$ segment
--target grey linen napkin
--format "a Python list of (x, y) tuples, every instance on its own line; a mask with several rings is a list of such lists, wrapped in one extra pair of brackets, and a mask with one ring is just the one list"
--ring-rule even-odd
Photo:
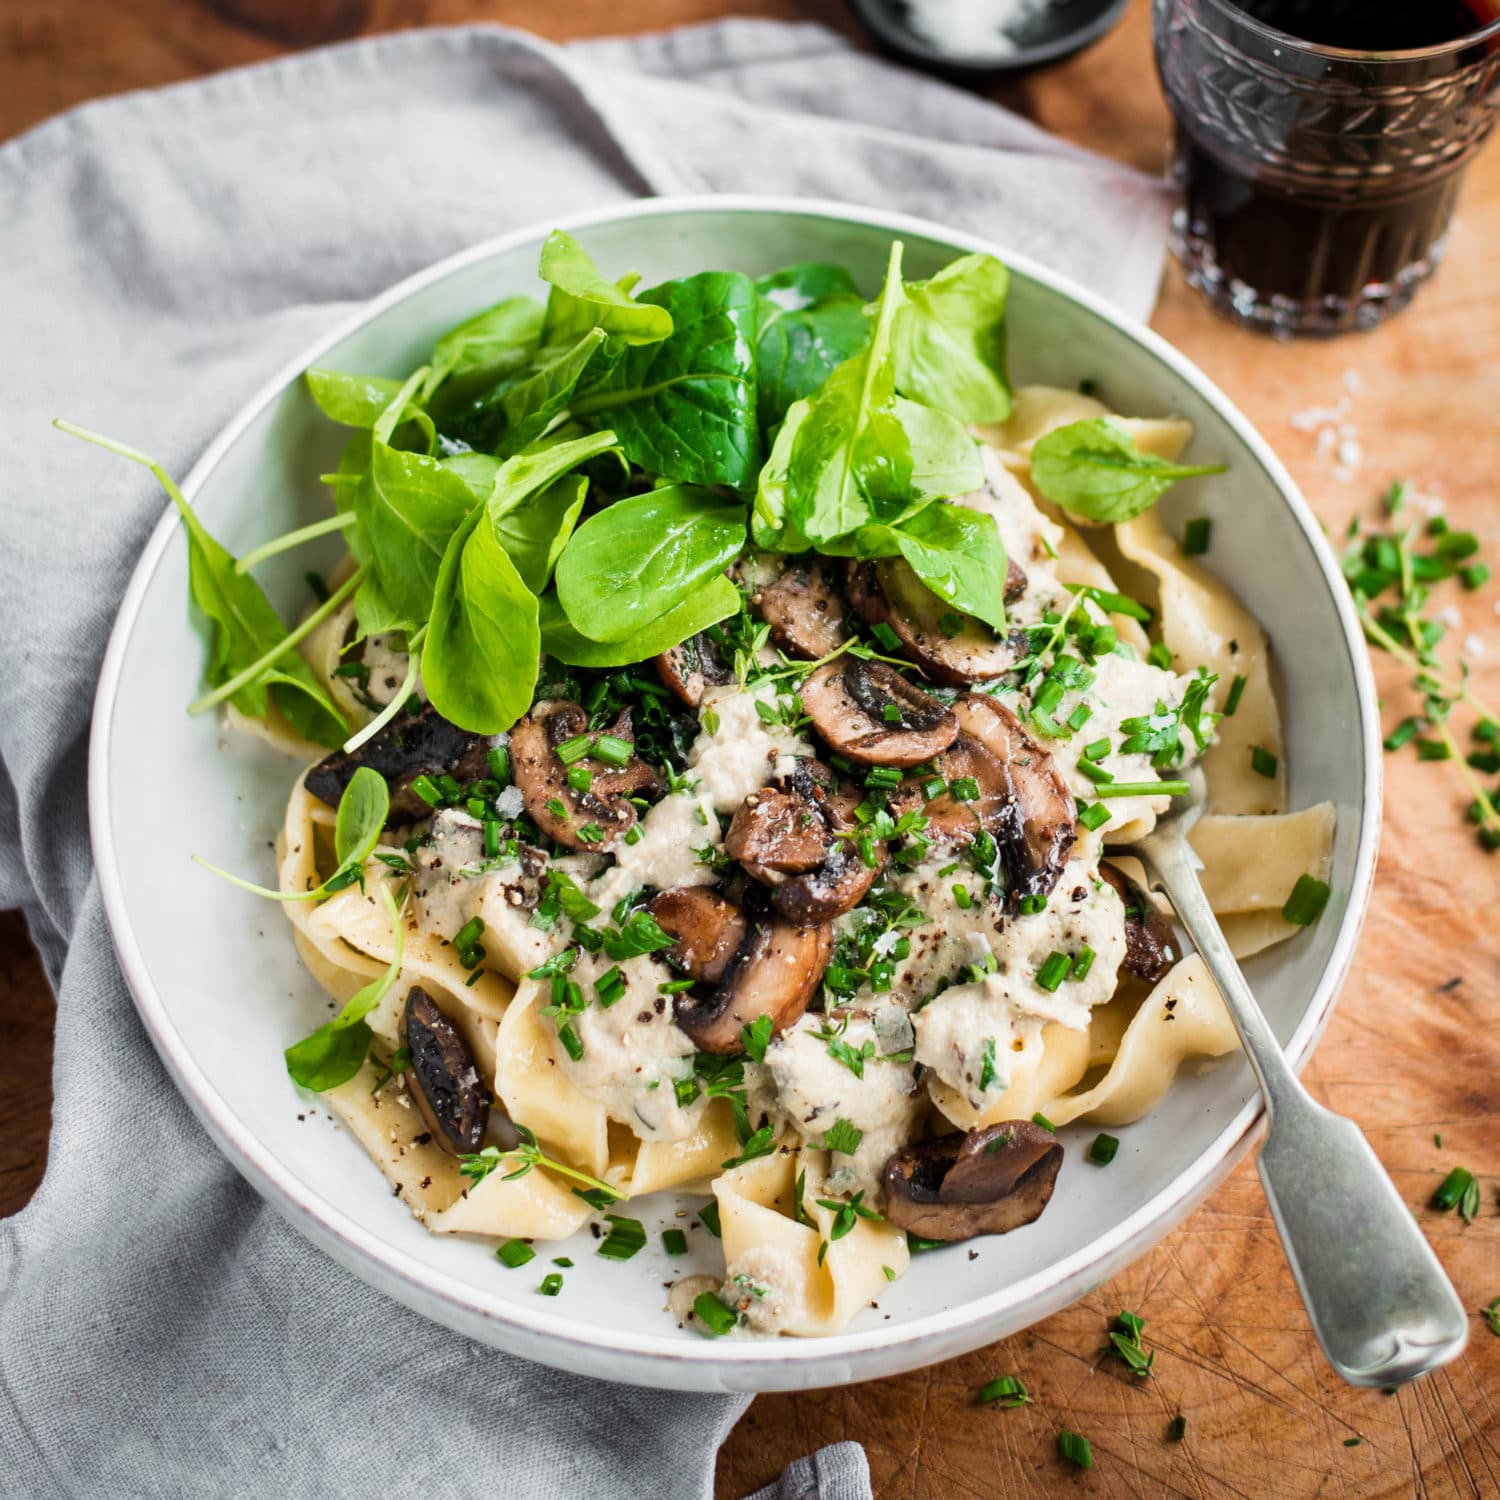
[[(581, 1380), (467, 1342), (377, 1295), (295, 1236), (218, 1155), (172, 1087), (136, 1020), (110, 944), (87, 846), (85, 772), (91, 698), (107, 633), (132, 565), (164, 502), (148, 478), (49, 430), (60, 413), (144, 447), (181, 476), (243, 399), (296, 351), (364, 299), (433, 260), (507, 229), (648, 192), (764, 190), (893, 205), (994, 235), (1078, 276), (1138, 315), (1149, 309), (1161, 263), (1166, 204), (1157, 184), (1084, 155), (975, 99), (868, 58), (819, 27), (728, 22), (670, 35), (557, 48), (497, 27), (409, 33), (83, 107), (0, 149), (0, 436), (3, 440), (0, 636), (10, 645), (0, 691), (0, 905), (23, 908), (58, 996), (54, 1125), (47, 1177), (32, 1204), (0, 1226), (0, 1493), (15, 1497), (592, 1496), (711, 1496), (715, 1449), (745, 1406), (742, 1398), (653, 1392)], [(761, 1498), (865, 1500), (870, 1483), (862, 1449), (844, 1442), (793, 1465)]]

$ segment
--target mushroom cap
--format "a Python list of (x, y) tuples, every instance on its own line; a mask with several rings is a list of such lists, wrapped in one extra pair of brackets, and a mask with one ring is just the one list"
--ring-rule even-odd
[(415, 715), (401, 714), (354, 752), (335, 751), (308, 771), (304, 782), (310, 793), (335, 807), (360, 766), (368, 766), (387, 780), (391, 802), (386, 827), (397, 826), (429, 816), (432, 809), (411, 787), (417, 775), (452, 775), (463, 785), (488, 775), (487, 755), (497, 738), (464, 731), (444, 718), (428, 703)]
[(803, 874), (820, 866), (828, 856), (833, 838), (822, 810), (815, 802), (789, 789), (768, 786), (749, 794), (735, 813), (725, 840), (725, 850), (763, 884), (776, 884), (782, 876)]
[(781, 914), (794, 923), (804, 925), (826, 922), (851, 910), (864, 898), (880, 873), (886, 854), (886, 844), (878, 842), (873, 845), (874, 865), (867, 865), (856, 844), (851, 840), (839, 839), (834, 841), (827, 857), (817, 868), (778, 884), (772, 892), (772, 903)]
[(663, 682), (682, 702), (695, 709), (701, 705), (705, 693), (709, 688), (727, 685), (735, 680), (733, 669), (727, 664), (706, 632), (699, 632), (657, 656), (655, 662), (658, 673)]
[(808, 677), (799, 690), (802, 705), (820, 736), (836, 752), (862, 764), (907, 767), (930, 759), (951, 745), (959, 727), (952, 711), (883, 663), (846, 655), (820, 668)]
[(414, 986), (409, 992), (403, 1014), (404, 1042), (410, 1061), (404, 1075), (411, 1094), (435, 1142), (447, 1153), (458, 1156), (479, 1150), (490, 1115), (490, 1096), (481, 1082), (473, 1055), (461, 1032), (422, 988)]
[(772, 639), (788, 654), (807, 659), (822, 658), (838, 648), (848, 636), (848, 605), (838, 586), (835, 563), (812, 557), (791, 561), (775, 581), (759, 590), (752, 602), (769, 627)]
[(1030, 1121), (1007, 1121), (963, 1133), (954, 1132), (909, 1145), (892, 1155), (885, 1167), (886, 1217), (892, 1224), (932, 1240), (957, 1241), (983, 1234), (1001, 1234), (1037, 1219), (1050, 1200), (1065, 1151), (1052, 1133)]
[(740, 907), (707, 886), (687, 886), (661, 891), (648, 903), (648, 911), (675, 941), (666, 957), (695, 981), (717, 985), (748, 934), (748, 924)]
[(1009, 879), (1010, 896), (1013, 903), (1025, 896), (1049, 894), (1058, 880), (1077, 835), (1077, 808), (1071, 792), (1051, 757), (1004, 704), (988, 694), (966, 694), (954, 703), (954, 712), (963, 732), (976, 741), (1003, 767), (1008, 785), (1006, 804), (993, 829)]
[[(586, 756), (573, 763), (591, 771), (592, 783), (585, 792), (568, 785), (568, 769), (555, 753), (559, 745), (588, 730), (588, 716), (578, 704), (565, 700), (543, 700), (511, 732), (511, 753), (514, 782), (521, 791), (527, 815), (550, 839), (569, 848), (597, 850), (626, 832), (637, 820), (627, 796), (654, 793), (660, 789), (659, 773), (636, 755), (622, 768)], [(628, 709), (606, 732), (634, 742)], [(604, 836), (592, 842), (581, 837), (579, 830), (593, 823)]]
[(1143, 891), (1116, 866), (1108, 862), (1100, 862), (1099, 873), (1118, 893), (1126, 908), (1126, 949), (1122, 969), (1153, 984), (1163, 978), (1179, 955), (1175, 933), (1170, 923), (1155, 907)]
[(832, 956), (834, 939), (831, 925), (799, 926), (776, 914), (750, 918), (744, 940), (730, 959), (715, 990), (706, 998), (688, 993), (677, 997), (675, 1012), (677, 1024), (701, 1052), (736, 1054), (744, 1050), (742, 1030), (763, 1016), (772, 1018), (772, 1035), (778, 1035), (802, 1017)]

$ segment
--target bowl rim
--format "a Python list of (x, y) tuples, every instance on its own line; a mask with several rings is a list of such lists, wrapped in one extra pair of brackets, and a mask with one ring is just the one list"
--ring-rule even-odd
[[(1069, 1303), (1157, 1242), (1226, 1176), (1251, 1147), (1264, 1117), (1260, 1094), (1253, 1094), (1191, 1164), (1112, 1229), (1037, 1273), (980, 1297), (910, 1321), (816, 1338), (716, 1341), (683, 1339), (678, 1329), (650, 1336), (585, 1325), (549, 1310), (489, 1297), (460, 1278), (418, 1260), (321, 1198), (281, 1164), (220, 1096), (173, 1025), (128, 920), (113, 832), (108, 762), (121, 677), (132, 634), (155, 575), (182, 522), (169, 503), (138, 559), (111, 632), (95, 697), (87, 776), (92, 846), (105, 911), (124, 976), (149, 1037), (181, 1092), (230, 1161), (296, 1228), (367, 1281), (450, 1326), (476, 1318), (503, 1348), (509, 1331), (528, 1356), (578, 1370), (590, 1355), (608, 1360), (605, 1378), (672, 1384), (698, 1383), (718, 1370), (752, 1390), (816, 1386), (818, 1365), (840, 1382), (890, 1374), (990, 1342)], [(1348, 900), (1330, 953), (1285, 1052), (1299, 1070), (1322, 1033), (1353, 957), (1373, 886), (1381, 816), (1383, 770), (1374, 679), (1358, 620), (1330, 545), (1300, 491), (1268, 444), (1214, 382), (1164, 339), (1084, 287), (987, 238), (911, 215), (814, 198), (705, 194), (639, 199), (530, 224), (453, 254), (405, 278), (336, 323), (263, 382), (209, 444), (180, 486), (190, 502), (242, 434), (322, 354), (414, 294), (460, 270), (544, 237), (552, 227), (576, 232), (607, 223), (701, 214), (773, 214), (830, 219), (999, 256), (1009, 267), (1084, 307), (1134, 340), (1211, 404), (1275, 484), (1309, 546), (1333, 598), (1357, 692), (1363, 796)]]

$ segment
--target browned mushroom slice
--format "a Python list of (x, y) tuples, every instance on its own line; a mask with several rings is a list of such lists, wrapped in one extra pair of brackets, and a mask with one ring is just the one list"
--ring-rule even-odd
[(825, 657), (840, 646), (848, 635), (847, 604), (837, 586), (833, 563), (809, 559), (791, 562), (775, 582), (759, 590), (753, 601), (760, 615), (769, 624), (773, 641), (789, 654), (808, 659)]
[(647, 907), (664, 931), (674, 939), (673, 947), (667, 951), (668, 958), (694, 980), (717, 985), (748, 934), (748, 925), (741, 908), (706, 886), (690, 886), (665, 890), (654, 897)]
[(1027, 896), (1048, 895), (1055, 885), (1077, 836), (1076, 802), (1051, 757), (1025, 729), (1015, 715), (994, 697), (969, 693), (956, 702), (953, 709), (963, 732), (978, 742), (1003, 767), (1008, 784), (1007, 809), (990, 830), (995, 835), (1006, 870), (1012, 904)]
[[(874, 566), (878, 587), (887, 604), (886, 621), (902, 642), (904, 654), (934, 682), (956, 686), (996, 678), (1011, 670), (1028, 651), (1027, 635), (1018, 629), (1001, 638), (984, 622), (960, 612), (927, 587), (903, 559), (883, 559)], [(1006, 593), (1009, 598), (1013, 575), (1007, 572)], [(1020, 574), (1020, 586), (1024, 591), (1025, 577)]]
[(404, 1008), (404, 1044), (410, 1059), (405, 1075), (408, 1088), (436, 1144), (453, 1156), (479, 1151), (490, 1114), (490, 1097), (481, 1082), (472, 1052), (458, 1029), (421, 987), (412, 987)]
[(693, 708), (699, 707), (708, 688), (727, 685), (735, 680), (732, 668), (726, 663), (713, 642), (703, 631), (654, 658), (658, 673), (664, 684), (683, 702)]
[(1170, 923), (1152, 904), (1146, 894), (1117, 867), (1107, 862), (1102, 862), (1098, 872), (1118, 893), (1126, 909), (1126, 951), (1122, 966), (1128, 972), (1153, 984), (1162, 979), (1179, 956), (1175, 934)]
[(395, 826), (428, 816), (433, 809), (411, 788), (416, 777), (424, 773), (432, 777), (449, 773), (463, 785), (488, 775), (487, 756), (496, 738), (470, 733), (447, 721), (429, 703), (414, 715), (402, 714), (353, 753), (335, 752), (309, 770), (304, 782), (309, 792), (335, 807), (357, 769), (365, 765), (379, 772), (388, 783), (391, 804), (386, 826)]
[[(542, 832), (559, 844), (576, 849), (598, 849), (626, 832), (637, 819), (627, 796), (657, 792), (660, 783), (658, 771), (636, 756), (621, 768), (587, 757), (573, 763), (589, 770), (593, 780), (586, 791), (569, 786), (568, 768), (555, 754), (558, 746), (588, 731), (588, 718), (581, 706), (561, 699), (538, 702), (511, 733), (511, 757), (515, 783), (522, 792), (526, 813)], [(623, 739), (630, 733), (628, 716), (623, 716), (610, 731)], [(599, 837), (585, 837), (583, 831), (597, 832)]]
[(929, 1240), (959, 1241), (983, 1234), (1000, 1234), (1036, 1220), (1049, 1202), (1065, 1152), (1052, 1133), (1030, 1121), (1006, 1121), (989, 1127), (940, 1136), (908, 1146), (890, 1157), (885, 1170), (886, 1217), (892, 1224)]
[(773, 906), (784, 916), (800, 925), (826, 922), (851, 910), (863, 899), (879, 874), (885, 858), (885, 844), (874, 843), (872, 854), (873, 864), (867, 864), (856, 844), (850, 840), (834, 840), (829, 856), (817, 868), (777, 885), (772, 893)]
[(750, 919), (747, 935), (729, 963), (717, 988), (707, 998), (684, 993), (676, 1001), (676, 1022), (700, 1051), (725, 1054), (743, 1052), (742, 1030), (764, 1016), (772, 1018), (773, 1035), (778, 1035), (801, 1017), (818, 986), (833, 951), (833, 933), (830, 925), (797, 926), (776, 915)]
[(833, 838), (819, 806), (795, 791), (769, 786), (748, 795), (737, 810), (724, 841), (729, 856), (741, 862), (756, 879), (772, 885), (781, 877), (804, 873), (824, 863)]
[(981, 828), (1001, 837), (1009, 814), (1011, 787), (1005, 768), (979, 741), (961, 730), (954, 742), (936, 761), (937, 771), (950, 787), (955, 782), (972, 781), (979, 795), (964, 801), (947, 790), (921, 807), (929, 822), (923, 832), (928, 840), (960, 846), (969, 843)]
[(800, 699), (816, 730), (832, 750), (860, 763), (907, 767), (932, 758), (950, 745), (958, 730), (953, 711), (916, 687), (889, 666), (855, 657), (843, 657), (818, 669), (801, 685)]

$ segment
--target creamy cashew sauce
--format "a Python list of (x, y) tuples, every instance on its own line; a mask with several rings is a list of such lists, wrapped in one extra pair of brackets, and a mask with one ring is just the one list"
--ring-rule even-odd
[[(1168, 804), (1166, 797), (1113, 799), (1111, 823), (1097, 833), (1080, 827), (1068, 862), (1042, 911), (1012, 912), (1000, 894), (989, 895), (961, 852), (938, 844), (912, 869), (887, 868), (886, 885), (909, 899), (920, 917), (881, 936), (874, 954), (890, 959), (888, 981), (879, 991), (867, 983), (835, 1009), (807, 1013), (767, 1047), (764, 1063), (745, 1062), (746, 1107), (752, 1121), (818, 1146), (839, 1119), (862, 1132), (853, 1154), (831, 1151), (826, 1191), (881, 1203), (884, 1163), (917, 1133), (932, 1082), (942, 1083), (982, 1109), (1004, 1096), (1018, 1065), (1036, 1058), (1046, 1025), (1086, 1029), (1091, 1009), (1113, 996), (1125, 950), (1124, 904), (1097, 869), (1104, 836), (1127, 826), (1138, 836)], [(563, 915), (545, 930), (533, 921), (550, 870), (567, 871), (606, 923), (616, 903), (646, 891), (716, 883), (729, 821), (745, 798), (818, 751), (806, 737), (778, 721), (777, 681), (709, 691), (683, 776), (638, 822), (636, 841), (554, 859), (526, 846), (506, 859), (485, 860), (481, 826), (461, 810), (447, 809), (433, 818), (431, 840), (412, 855), (421, 921), (448, 941), (476, 914), (484, 919), (486, 948), (523, 973), (569, 944), (574, 925)], [(571, 1082), (644, 1140), (677, 1140), (697, 1126), (707, 1098), (681, 1105), (674, 1084), (693, 1075), (694, 1044), (675, 1022), (673, 999), (658, 987), (679, 976), (656, 954), (616, 961), (583, 951), (569, 976), (591, 997), (602, 974), (618, 965), (625, 991), (611, 1006), (589, 1003), (570, 1020), (583, 1049), (576, 1060), (559, 1045), (556, 1060)], [(1189, 679), (1145, 662), (1124, 646), (1094, 663), (1088, 686), (1071, 692), (1055, 715), (1062, 720), (1086, 699), (1090, 712), (1084, 731), (1046, 745), (1077, 799), (1093, 802), (1097, 788), (1077, 769), (1084, 745), (1108, 738), (1111, 748), (1096, 761), (1120, 782), (1156, 779), (1149, 755), (1120, 753), (1121, 721), (1180, 705)], [(1053, 561), (1063, 530), (1041, 514), (1024, 487), (986, 450), (986, 488), (961, 502), (994, 515), (1009, 554), (1027, 572), (1027, 590), (1009, 612), (1013, 626), (1036, 625), (1073, 604)], [(715, 1287), (741, 1311), (744, 1332), (774, 1332), (802, 1263), (761, 1248), (730, 1268), (724, 1283), (690, 1277), (674, 1289), (671, 1306), (683, 1319), (691, 1312), (691, 1288)], [(1096, 956), (1086, 974), (1045, 989), (1037, 979), (1050, 954), (1077, 955), (1088, 949)], [(847, 938), (866, 917), (858, 910), (835, 920), (835, 934)], [(1010, 691), (1000, 700), (1022, 711), (1026, 694)], [(1102, 621), (1103, 614), (1086, 599), (1073, 606)]]

